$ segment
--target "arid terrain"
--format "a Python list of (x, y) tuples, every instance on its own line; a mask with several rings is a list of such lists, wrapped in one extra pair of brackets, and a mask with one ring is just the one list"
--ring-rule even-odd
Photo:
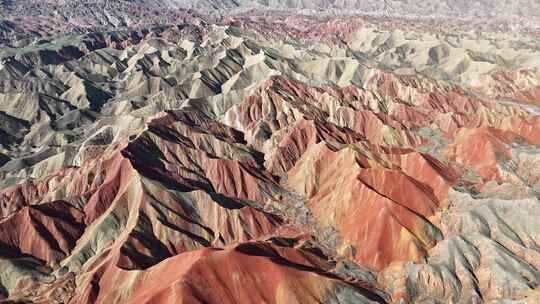
[(540, 5), (535, 1), (477, 1), (257, 0), (9, 1), (0, 1), (0, 303), (108, 304), (113, 303), (248, 303), (540, 304)]

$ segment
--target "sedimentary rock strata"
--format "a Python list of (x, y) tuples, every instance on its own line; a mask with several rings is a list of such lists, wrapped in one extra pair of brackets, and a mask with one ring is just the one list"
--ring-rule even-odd
[[(318, 8), (327, 2), (274, 2), (257, 5), (222, 1), (205, 3), (222, 11), (218, 17), (188, 3), (142, 1), (132, 5), (114, 1), (97, 11), (99, 3), (6, 1), (0, 27), (0, 300), (9, 303), (508, 303), (537, 303), (539, 297), (540, 187), (539, 46), (533, 5), (526, 25), (513, 30), (496, 28), (492, 19), (405, 19), (395, 15), (327, 15), (310, 11), (270, 11), (262, 6)], [(438, 11), (447, 16), (463, 16), (463, 6), (453, 7), (448, 2)], [(370, 1), (332, 2), (336, 9), (361, 8)], [(523, 16), (503, 17), (505, 24), (522, 24)], [(392, 0), (393, 7), (408, 10), (408, 4)], [(493, 12), (510, 9), (502, 4), (490, 7)], [(80, 14), (84, 8), (92, 9), (93, 19)], [(432, 12), (425, 2), (415, 0), (419, 7)], [(31, 29), (47, 22), (51, 28)], [(484, 31), (470, 30), (482, 22)], [(44, 14), (24, 12), (28, 8)]]

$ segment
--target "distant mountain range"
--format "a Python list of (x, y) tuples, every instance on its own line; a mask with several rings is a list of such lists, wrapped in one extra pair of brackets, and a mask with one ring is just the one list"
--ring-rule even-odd
[(110, 6), (116, 7), (121, 6), (133, 6), (142, 5), (151, 7), (193, 9), (211, 13), (216, 10), (246, 8), (293, 9), (304, 9), (318, 11), (336, 10), (349, 13), (379, 13), (397, 16), (407, 15), (418, 16), (457, 16), (461, 17), (470, 16), (540, 16), (540, 4), (535, 0), (500, 0), (496, 1), (484, 0), (443, 0), (439, 1), (427, 0), (384, 0), (380, 1), (362, 0), (128, 0), (124, 1), (120, 0), (110, 1), (103, 0), (85, 1), (78, 0), (74, 1), (46, 1), (24, 0), (20, 1), (4, 0), (0, 4), (5, 9), (10, 8), (14, 10), (21, 8), (31, 8), (36, 11), (30, 10), (22, 13), (29, 14), (36, 14), (46, 7), (55, 7), (59, 11), (75, 8), (94, 7), (98, 5), (104, 8)]

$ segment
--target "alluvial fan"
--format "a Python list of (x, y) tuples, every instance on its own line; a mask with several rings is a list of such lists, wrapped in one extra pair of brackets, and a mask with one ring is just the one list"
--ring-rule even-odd
[(0, 1), (0, 303), (186, 303), (385, 303), (408, 304), (457, 303), (540, 304), (540, 12), (536, 1), (348, 1), (148, 0), (126, 1)]

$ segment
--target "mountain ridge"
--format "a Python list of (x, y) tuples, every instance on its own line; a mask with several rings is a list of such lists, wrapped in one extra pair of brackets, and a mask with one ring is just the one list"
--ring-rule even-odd
[(33, 1), (17, 1), (18, 8), (2, 19), (0, 61), (0, 302), (51, 303), (362, 303), (536, 303), (540, 284), (538, 204), (540, 189), (540, 47), (534, 17), (422, 19), (352, 14), (337, 15), (254, 9), (244, 13), (233, 10), (214, 16), (159, 1), (112, 2), (100, 9), (101, 1), (86, 2), (87, 15), (81, 2), (46, 1), (37, 12), (20, 12), (39, 5)]

